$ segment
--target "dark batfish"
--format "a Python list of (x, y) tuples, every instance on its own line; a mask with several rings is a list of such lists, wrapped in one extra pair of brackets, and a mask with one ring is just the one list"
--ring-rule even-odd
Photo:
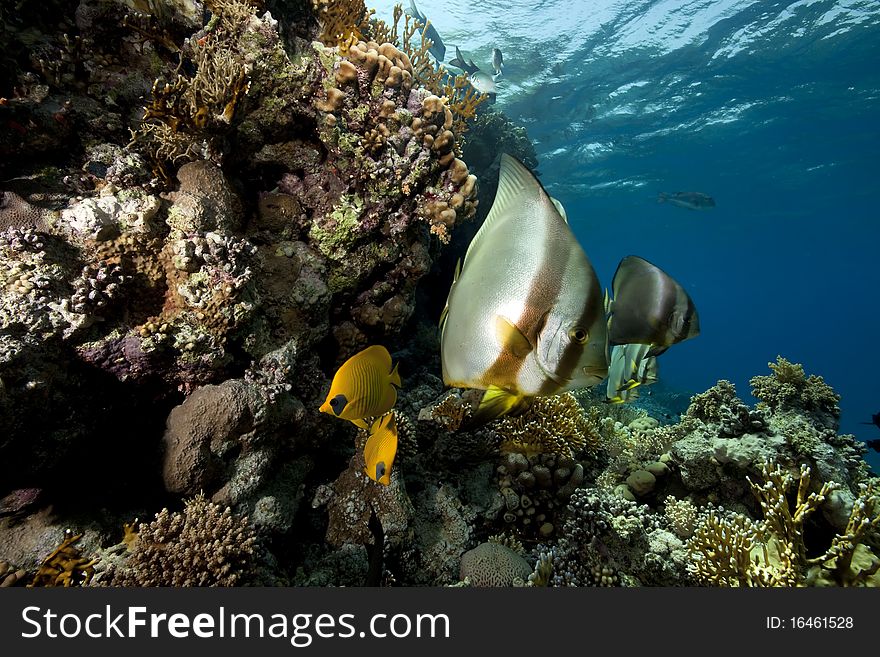
[(677, 192), (670, 194), (661, 191), (658, 197), (658, 202), (666, 202), (681, 207), (692, 210), (703, 210), (715, 207), (715, 200), (709, 195), (699, 192)]
[(872, 425), (876, 426), (880, 429), (880, 413), (875, 413), (877, 414), (872, 414), (872, 421), (870, 422), (861, 422), (860, 424)]
[(450, 60), (449, 64), (466, 72), (467, 74), (472, 75), (480, 70), (478, 66), (474, 64), (473, 60), (466, 60), (457, 45), (456, 48), (456, 57)]
[(428, 20), (425, 15), (421, 13), (413, 1), (414, 0), (410, 0), (410, 6), (406, 13), (420, 22), (424, 26), (428, 26), (423, 29), (422, 33), (425, 38), (431, 40), (432, 44), (429, 51), (435, 58), (438, 62), (442, 62), (445, 56), (445, 46), (442, 41), (439, 34), (434, 27)]
[(692, 300), (683, 287), (657, 266), (637, 256), (627, 256), (621, 260), (612, 282), (613, 300), (607, 300), (606, 311), (610, 313), (608, 323), (610, 344), (651, 344), (651, 349), (645, 356), (657, 356), (664, 352), (669, 346), (698, 335), (700, 331), (698, 314)]

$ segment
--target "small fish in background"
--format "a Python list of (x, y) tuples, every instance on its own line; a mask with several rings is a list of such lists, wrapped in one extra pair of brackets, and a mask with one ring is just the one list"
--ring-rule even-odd
[(334, 376), (328, 396), (319, 411), (350, 421), (360, 428), (368, 428), (365, 418), (381, 416), (392, 410), (397, 398), (397, 390), (402, 384), (395, 364), (392, 369), (392, 359), (386, 348), (379, 345), (373, 345), (356, 354), (343, 363)]
[(503, 73), (503, 56), (502, 51), (498, 48), (492, 48), (492, 65), (495, 72), (495, 79), (501, 77)]
[(658, 203), (669, 203), (676, 206), (692, 210), (704, 210), (712, 208), (716, 206), (715, 200), (710, 196), (704, 193), (698, 192), (679, 192), (671, 193), (660, 192), (658, 196)]
[(474, 64), (473, 60), (466, 60), (457, 45), (456, 48), (456, 57), (448, 63), (462, 70), (468, 75), (468, 80), (475, 90), (488, 96), (490, 105), (495, 102), (497, 95), (497, 89), (494, 79), (488, 74), (481, 70)]
[(608, 336), (610, 345), (625, 344), (645, 344), (652, 345), (646, 356), (658, 356), (674, 344), (698, 336), (700, 331), (699, 317), (694, 303), (682, 286), (657, 266), (637, 256), (627, 256), (620, 261), (612, 282), (613, 299), (606, 294), (606, 312), (610, 314), (608, 321)]
[(390, 477), (391, 471), (398, 447), (398, 435), (396, 422), (393, 411), (373, 421), (369, 431), (369, 435), (364, 448), (365, 472), (369, 478), (386, 486), (390, 484)]
[(442, 41), (439, 34), (433, 25), (429, 23), (425, 15), (420, 12), (413, 0), (410, 0), (409, 7), (405, 11), (406, 14), (420, 22), (423, 27), (422, 33), (425, 38), (431, 40), (432, 44), (429, 50), (431, 54), (438, 62), (442, 62), (445, 56), (446, 50), (445, 46)]
[(627, 344), (625, 345), (615, 345), (612, 349), (609, 365), (606, 396), (606, 400), (611, 403), (625, 403), (636, 399), (639, 394), (639, 387), (654, 384), (658, 379), (658, 373), (657, 360), (655, 356), (648, 356), (651, 346), (646, 344)]
[(497, 88), (494, 79), (490, 75), (478, 69), (477, 71), (469, 75), (468, 79), (473, 87), (479, 92), (488, 96), (488, 102), (494, 105), (497, 95)]
[(871, 425), (878, 426), (876, 427), (880, 428), (880, 412), (872, 415), (872, 422), (860, 422), (860, 424)]
[(468, 424), (472, 426), (527, 409), (533, 398), (596, 385), (607, 376), (606, 329), (601, 287), (592, 265), (558, 208), (532, 173), (513, 156), (502, 154), (497, 194), (487, 217), (470, 244), (450, 290), (446, 306), (441, 317), (441, 359), (443, 380), (447, 386), (483, 390), (482, 401)]
[(474, 64), (473, 60), (466, 60), (457, 45), (455, 48), (456, 53), (456, 57), (450, 60), (449, 64), (462, 70), (469, 75), (478, 71), (479, 67)]

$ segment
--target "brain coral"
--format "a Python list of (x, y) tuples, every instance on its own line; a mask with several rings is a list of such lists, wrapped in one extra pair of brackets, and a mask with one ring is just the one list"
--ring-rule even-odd
[(486, 542), (462, 554), (460, 569), (460, 576), (463, 581), (467, 577), (472, 585), (480, 587), (490, 587), (513, 586), (516, 580), (526, 581), (532, 570), (527, 561), (519, 554), (506, 546), (496, 543)]

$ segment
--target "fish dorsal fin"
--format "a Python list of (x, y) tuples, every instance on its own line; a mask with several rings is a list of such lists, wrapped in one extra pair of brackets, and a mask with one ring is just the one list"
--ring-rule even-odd
[[(493, 204), (484, 222), (471, 242), (468, 254), (474, 247), (503, 217), (518, 213), (524, 205), (533, 203), (535, 198), (543, 198), (549, 205), (553, 205), (540, 183), (530, 171), (514, 157), (504, 153), (501, 157), (501, 161), (498, 185)], [(464, 262), (467, 264), (467, 253)]]
[(550, 199), (565, 222), (568, 223), (567, 214), (561, 202), (557, 199), (551, 196)]
[(499, 315), (495, 319), (496, 338), (502, 347), (507, 348), (516, 358), (523, 359), (533, 350), (533, 346), (519, 328), (506, 318)]
[(446, 303), (442, 312), (438, 323), (441, 333), (442, 334), (449, 311), (449, 302), (454, 288), (460, 277), (462, 261), (460, 257), (457, 261), (452, 284), (451, 284)]

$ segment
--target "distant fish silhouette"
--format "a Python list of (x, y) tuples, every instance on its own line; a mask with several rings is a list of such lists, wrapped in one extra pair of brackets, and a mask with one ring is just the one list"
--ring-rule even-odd
[(877, 413), (872, 415), (872, 421), (870, 422), (862, 422), (859, 424), (871, 425), (878, 426), (876, 427), (880, 428), (880, 412)]
[(875, 451), (880, 452), (880, 439), (873, 439), (875, 440), (870, 440), (866, 441), (867, 446)]
[(671, 193), (660, 192), (658, 196), (658, 203), (667, 202), (674, 205), (692, 210), (704, 210), (715, 207), (715, 200), (709, 195), (699, 192), (679, 192)]

